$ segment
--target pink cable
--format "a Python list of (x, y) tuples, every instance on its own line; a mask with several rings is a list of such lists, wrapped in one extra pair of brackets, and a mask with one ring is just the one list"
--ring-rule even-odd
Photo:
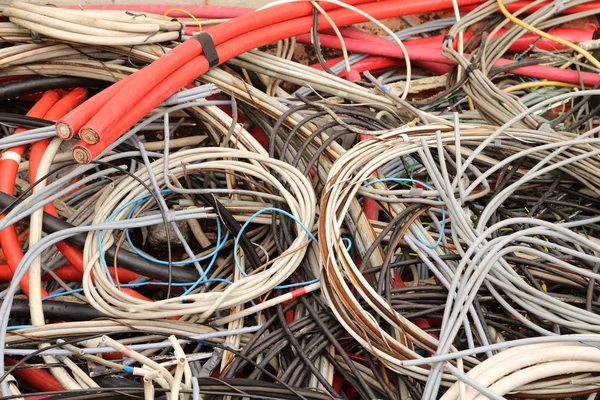
[[(404, 58), (401, 48), (397, 45), (381, 37), (353, 29), (343, 29), (344, 41), (347, 49), (352, 52), (396, 58)], [(425, 61), (423, 50), (442, 49), (444, 36), (440, 35), (431, 37), (402, 41), (411, 59)], [(526, 50), (530, 45), (535, 43), (535, 48), (552, 51), (566, 48), (550, 40), (543, 39), (538, 41), (539, 36), (532, 34), (525, 34), (509, 47), (508, 52), (520, 52)], [(553, 35), (576, 43), (592, 40), (595, 31), (591, 29), (580, 29), (558, 28), (551, 31)], [(319, 34), (320, 45), (328, 48), (341, 49), (341, 44), (336, 35)], [(310, 33), (297, 36), (298, 43), (312, 44)], [(472, 36), (473, 32), (466, 32), (464, 38), (465, 42)], [(498, 35), (504, 34), (507, 30), (501, 30)]]
[[(565, 8), (560, 14), (573, 14), (586, 11), (592, 11), (600, 9), (600, 1), (597, 1), (588, 3), (569, 8)], [(525, 7), (532, 3), (532, 1), (515, 1), (517, 2), (505, 4), (505, 6), (509, 12), (513, 13), (520, 10)], [(527, 9), (526, 14), (529, 14), (536, 11), (545, 6), (552, 4), (552, 1), (547, 1), (542, 3), (535, 5)], [(459, 8), (463, 12), (468, 12), (474, 10), (477, 6), (469, 5)]]

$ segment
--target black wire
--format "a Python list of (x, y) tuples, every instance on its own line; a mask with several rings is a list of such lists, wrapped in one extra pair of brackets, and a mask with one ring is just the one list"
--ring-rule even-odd
[[(360, 372), (352, 362), (343, 348), (333, 335), (319, 316), (316, 311), (305, 296), (301, 296), (300, 300), (305, 308), (309, 313), (311, 317), (325, 335), (327, 339), (335, 348), (338, 354), (339, 354), (349, 367), (351, 371), (355, 376), (359, 384), (356, 389), (364, 391), (368, 398), (376, 398)], [(312, 297), (317, 298), (317, 295)]]
[(535, 59), (529, 59), (509, 64), (492, 68), (489, 73), (490, 79), (501, 73), (509, 71), (517, 68), (541, 64), (549, 62), (550, 60), (546, 58), (537, 58)]
[[(226, 226), (235, 237), (241, 232), (241, 225), (235, 219), (226, 207), (223, 206), (221, 202), (217, 200), (215, 196), (208, 194), (200, 194), (198, 197), (206, 204), (208, 204), (216, 210)], [(241, 236), (240, 241), (244, 253), (251, 265), (254, 269), (259, 268), (262, 264), (254, 246), (244, 231)]]
[(297, 350), (297, 354), (301, 357), (300, 358), (308, 368), (310, 371), (317, 379), (327, 390), (332, 396), (339, 398), (340, 396), (324, 377), (311, 361), (303, 350), (300, 344), (290, 329), (286, 321), (281, 305), (277, 305), (277, 314), (279, 318), (282, 328), (288, 339), (291, 346)]
[[(577, 112), (584, 106), (589, 103), (592, 97), (591, 95), (587, 95), (581, 97), (579, 101), (575, 105), (565, 112), (560, 115), (557, 119), (550, 123), (550, 127), (554, 129), (560, 124), (567, 120), (570, 116)], [(597, 89), (600, 88), (600, 81), (594, 85), (593, 89)]]
[(313, 23), (311, 31), (315, 52), (319, 63), (326, 72), (335, 76), (337, 76), (328, 66), (326, 61), (321, 51), (318, 30), (318, 21), (319, 11), (315, 6), (313, 9)]
[(569, 130), (573, 131), (579, 128), (579, 127), (587, 122), (596, 116), (600, 111), (600, 104), (599, 104), (595, 107), (588, 113), (581, 118), (570, 124), (568, 127)]
[[(73, 302), (59, 301), (44, 302), (42, 304), (43, 311), (46, 319), (55, 320), (82, 321), (86, 321), (98, 318), (104, 318), (109, 316), (104, 313), (99, 311), (87, 304)], [(30, 306), (28, 300), (14, 299), (10, 311), (10, 316), (13, 318), (23, 317), (30, 318)], [(0, 305), (2, 304), (3, 300), (0, 300)]]
[(54, 89), (63, 89), (81, 87), (88, 87), (104, 89), (113, 83), (95, 79), (67, 76), (55, 77), (51, 77), (35, 76), (37, 77), (25, 78), (7, 82), (0, 84), (0, 100), (6, 100), (25, 95), (42, 92)]
[[(107, 392), (114, 393), (137, 393), (144, 394), (143, 388), (137, 387), (116, 387), (118, 388), (103, 387), (99, 388), (94, 388), (71, 390), (54, 391), (48, 392), (24, 393), (17, 395), (6, 396), (0, 397), (0, 400), (9, 400), (27, 397), (35, 397), (33, 396), (45, 397), (49, 400), (72, 399), (79, 396), (90, 395)], [(224, 396), (231, 396), (240, 393), (223, 384), (223, 389), (229, 389), (229, 391), (221, 391), (200, 389), (200, 394)], [(262, 399), (283, 400), (294, 399), (288, 396), (282, 397), (276, 397), (268, 396), (260, 392), (256, 394), (246, 393), (243, 397)], [(154, 388), (155, 393), (168, 393), (171, 389), (159, 388)], [(192, 394), (193, 390), (180, 389), (180, 393), (185, 394)], [(323, 399), (323, 397), (311, 397), (314, 398)], [(83, 399), (91, 397), (85, 396)], [(303, 395), (301, 398), (307, 399)], [(51, 395), (55, 397), (46, 397)]]
[(40, 128), (52, 126), (54, 125), (54, 122), (45, 119), (27, 116), (25, 115), (9, 113), (0, 113), (0, 124), (10, 125), (14, 127), (33, 128)]

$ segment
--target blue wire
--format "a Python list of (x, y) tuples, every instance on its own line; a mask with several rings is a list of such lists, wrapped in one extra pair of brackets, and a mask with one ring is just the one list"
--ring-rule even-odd
[(227, 241), (229, 236), (229, 232), (227, 231), (222, 242), (221, 239), (221, 225), (220, 218), (218, 217), (216, 218), (217, 226), (217, 237), (218, 235), (217, 244), (214, 253), (213, 257), (210, 262), (208, 266), (206, 267), (204, 272), (195, 283), (182, 294), (182, 296), (185, 296), (192, 292), (204, 279), (211, 269), (215, 263), (218, 253)]
[(11, 326), (6, 329), (8, 331), (23, 329), (24, 329), (32, 327), (32, 325), (14, 325), (16, 326)]
[(596, 345), (586, 342), (580, 341), (581, 344), (589, 346), (600, 350), (600, 347)]
[(276, 286), (275, 289), (285, 289), (298, 287), (305, 286), (316, 283), (320, 281), (320, 278), (316, 278), (310, 281), (302, 282), (291, 284)]
[[(184, 287), (189, 286), (195, 284), (201, 284), (215, 282), (223, 282), (229, 284), (234, 283), (226, 279), (216, 278), (211, 278), (200, 282), (176, 283), (172, 283), (172, 286), (179, 287)], [(69, 295), (83, 292), (83, 288), (80, 288), (53, 294), (42, 298), (42, 301), (57, 297)], [(149, 286), (168, 285), (168, 282), (140, 282), (138, 283), (129, 284), (125, 284), (119, 285), (122, 287), (132, 287)]]
[[(104, 251), (102, 243), (103, 232), (104, 231), (100, 230), (98, 236), (98, 243), (100, 256), (99, 258), (105, 272), (110, 282), (114, 286), (116, 286), (109, 272), (108, 267), (105, 261), (104, 256)], [(124, 209), (139, 202), (149, 198), (151, 195), (150, 193), (139, 198), (134, 199), (130, 201), (113, 212), (105, 221), (106, 222), (110, 221), (120, 212)], [(160, 193), (163, 194), (171, 192), (169, 191), (164, 191)]]
[(347, 242), (346, 251), (350, 251), (351, 247), (352, 247), (352, 243), (351, 239), (346, 237), (342, 237), (342, 241)]
[[(129, 230), (125, 232), (127, 242), (128, 242), (134, 252), (143, 258), (152, 262), (164, 265), (168, 265), (168, 262), (154, 258), (138, 250), (132, 241), (130, 237)], [(203, 261), (210, 258), (220, 250), (220, 248), (216, 248), (214, 251), (204, 256), (198, 258), (181, 261), (172, 262), (172, 265), (188, 265), (196, 262)], [(142, 204), (140, 203), (129, 212), (127, 218), (131, 218), (135, 212)], [(228, 239), (225, 239), (224, 243)]]
[[(212, 257), (211, 261), (205, 270), (205, 273), (193, 284), (192, 288), (186, 290), (183, 295), (189, 294), (196, 287), (202, 282), (208, 272), (215, 263), (218, 253), (227, 241), (230, 233), (228, 231), (221, 242), (221, 227), (219, 219), (217, 217), (218, 241), (214, 251), (206, 255), (196, 259), (173, 262), (172, 265), (186, 265), (205, 260)], [(131, 218), (134, 213), (151, 195), (146, 194), (127, 203), (116, 210), (107, 218), (106, 222), (108, 222), (124, 209), (134, 205), (128, 214), (127, 219)], [(164, 265), (168, 265), (168, 262), (156, 259), (143, 253), (133, 245), (129, 235), (129, 230), (126, 230), (126, 238), (133, 251), (141, 257), (153, 262)], [(100, 259), (103, 267), (112, 285), (116, 287), (103, 256)], [(102, 243), (102, 231), (100, 231), (98, 238), (100, 254), (104, 254)], [(164, 190), (160, 193), (163, 195), (172, 193), (172, 190)]]
[[(439, 235), (437, 240), (434, 245), (429, 245), (420, 235), (413, 227), (413, 232), (417, 239), (428, 248), (431, 249), (438, 247), (442, 240), (445, 227), (446, 217), (445, 206), (441, 206), (442, 218)], [(423, 186), (429, 190), (435, 190), (430, 186), (422, 182), (414, 179), (406, 178), (383, 178), (371, 181), (363, 185), (363, 187), (367, 187), (380, 182), (388, 182), (390, 181), (400, 183), (416, 183)], [(440, 200), (439, 196), (437, 200)]]
[[(318, 241), (307, 227), (297, 218), (291, 214), (281, 209), (273, 207), (268, 207), (254, 213), (243, 225), (235, 238), (233, 252), (234, 250), (234, 258), (236, 266), (243, 276), (248, 276), (242, 268), (238, 257), (237, 250), (239, 245), (239, 241), (244, 231), (251, 222), (258, 216), (266, 212), (271, 211), (280, 213), (290, 218), (300, 225), (303, 230), (308, 233), (309, 237), (318, 245), (319, 245)], [(319, 277), (310, 281), (286, 285), (276, 286), (275, 289), (284, 289), (307, 285), (319, 282)]]
[[(204, 256), (194, 259), (177, 262), (173, 262), (172, 265), (186, 265), (212, 258), (201, 277), (195, 283), (175, 284), (172, 285), (184, 287), (192, 284), (181, 296), (187, 295), (200, 285), (206, 283), (211, 282), (211, 280), (204, 280), (209, 271), (213, 267), (219, 252), (227, 241), (229, 236), (228, 230), (221, 241), (221, 224), (218, 217), (217, 220), (218, 240), (214, 251)], [(236, 238), (234, 245), (234, 257), (237, 268), (241, 272), (243, 276), (248, 276), (241, 267), (237, 253), (237, 249), (239, 245), (239, 241), (243, 232), (254, 218), (266, 212), (271, 211), (278, 212), (287, 216), (300, 225), (308, 234), (311, 239), (318, 245), (318, 241), (307, 227), (293, 215), (279, 208), (269, 207), (257, 212), (250, 217), (241, 228)], [(130, 201), (117, 209), (107, 218), (106, 222), (108, 222), (124, 209), (133, 205), (132, 209), (128, 213), (127, 218), (131, 218), (135, 211), (152, 195), (148, 194)], [(168, 266), (168, 262), (156, 259), (145, 254), (135, 247), (131, 240), (128, 229), (125, 233), (126, 239), (134, 252), (147, 260)], [(278, 286), (274, 289), (285, 289), (308, 285), (319, 282), (319, 277), (310, 281)], [(103, 257), (100, 258), (103, 267), (112, 285), (116, 286), (109, 272), (108, 267)], [(102, 243), (102, 231), (100, 231), (98, 237), (100, 254), (104, 254)], [(161, 194), (170, 194), (171, 190), (163, 190)], [(67, 291), (60, 295), (72, 294)], [(163, 284), (165, 283), (151, 282), (154, 284)], [(128, 285), (120, 285), (124, 287), (128, 287)], [(231, 284), (231, 282), (224, 280), (227, 283)], [(49, 296), (43, 300), (53, 297)]]

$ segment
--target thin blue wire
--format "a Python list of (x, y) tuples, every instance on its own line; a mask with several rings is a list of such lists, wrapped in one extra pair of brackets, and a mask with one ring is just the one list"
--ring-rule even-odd
[[(57, 297), (69, 295), (83, 292), (83, 288), (78, 288), (80, 289), (76, 289), (53, 294), (42, 298), (42, 301)], [(151, 285), (151, 286), (158, 285), (168, 285), (168, 282), (153, 282), (150, 281), (146, 282), (142, 282), (130, 284), (121, 284), (120, 287), (137, 287)], [(234, 283), (226, 279), (218, 278), (212, 278), (204, 281), (200, 282), (200, 284), (215, 282), (223, 282), (229, 284)], [(172, 286), (179, 287), (184, 287), (189, 286), (197, 282), (189, 282), (187, 283), (172, 283)]]
[[(219, 252), (227, 241), (229, 236), (229, 232), (227, 232), (222, 242), (220, 241), (221, 237), (221, 228), (219, 219), (217, 217), (218, 233), (218, 243), (214, 251), (206, 255), (196, 259), (173, 262), (172, 265), (186, 265), (205, 260), (212, 257), (211, 261), (202, 277), (194, 284), (194, 288), (199, 285), (199, 284), (213, 265)], [(130, 211), (127, 217), (129, 219), (133, 214), (151, 195), (150, 194), (146, 194), (127, 203), (116, 210), (107, 218), (106, 222), (108, 222), (124, 209), (133, 205), (135, 206)], [(143, 253), (133, 245), (129, 235), (129, 230), (126, 230), (126, 238), (133, 251), (140, 256), (150, 261), (164, 265), (168, 265), (167, 261), (158, 260)], [(112, 285), (116, 287), (103, 256), (100, 259), (103, 267)], [(100, 231), (98, 238), (100, 254), (104, 254), (102, 243), (102, 231)], [(172, 193), (172, 190), (164, 190), (160, 193), (164, 195)]]
[(7, 331), (17, 330), (22, 329), (24, 329), (32, 327), (32, 325), (17, 325), (13, 326), (7, 327)]
[[(243, 276), (247, 276), (244, 270), (243, 270), (239, 261), (237, 250), (239, 245), (239, 241), (244, 231), (254, 218), (266, 212), (271, 211), (280, 213), (290, 218), (300, 225), (304, 231), (308, 233), (309, 237), (318, 245), (319, 245), (318, 241), (307, 227), (297, 218), (291, 214), (281, 209), (273, 207), (268, 207), (254, 213), (242, 226), (234, 242), (234, 258), (236, 266)], [(278, 286), (274, 289), (284, 289), (308, 285), (319, 282), (319, 277), (310, 281)]]
[[(168, 265), (167, 261), (157, 259), (150, 256), (140, 251), (133, 243), (127, 230), (125, 233), (127, 242), (131, 247), (134, 252), (143, 258), (152, 262), (164, 265)], [(172, 265), (188, 265), (196, 262), (203, 261), (212, 257), (214, 253), (218, 252), (221, 249), (217, 247), (214, 251), (204, 256), (198, 258), (181, 261), (172, 262)], [(128, 219), (132, 217), (136, 210), (143, 204), (141, 202), (135, 207), (131, 209), (127, 217)]]
[(275, 289), (285, 289), (299, 287), (310, 285), (316, 283), (320, 281), (320, 278), (315, 278), (314, 280), (308, 281), (291, 284), (283, 285), (276, 286)]
[(217, 234), (218, 238), (213, 257), (207, 267), (206, 267), (204, 272), (195, 283), (182, 294), (182, 296), (185, 296), (192, 292), (204, 279), (211, 269), (215, 263), (218, 253), (227, 241), (229, 236), (229, 232), (227, 231), (222, 242), (221, 239), (221, 225), (220, 218), (218, 217), (216, 218), (217, 226)]
[[(414, 227), (413, 232), (417, 239), (428, 248), (431, 249), (438, 247), (442, 240), (444, 233), (446, 218), (445, 206), (441, 206), (442, 218), (439, 235), (437, 240), (434, 245), (429, 245), (420, 235)], [(415, 183), (419, 184), (423, 186), (429, 190), (435, 190), (430, 186), (422, 182), (414, 179), (406, 178), (395, 178), (392, 177), (388, 178), (383, 178), (374, 180), (367, 183), (362, 186), (367, 187), (380, 182), (388, 182), (390, 181), (400, 183)], [(439, 196), (437, 200), (440, 200)]]
[[(114, 286), (116, 286), (109, 272), (108, 267), (105, 261), (104, 256), (104, 251), (102, 243), (103, 232), (104, 231), (100, 230), (98, 236), (98, 243), (100, 255), (99, 259), (111, 284)], [(152, 194), (148, 194), (132, 200), (120, 207), (111, 214), (108, 217), (104, 222), (109, 222), (120, 212), (124, 209), (139, 202), (149, 198)], [(161, 192), (161, 194), (167, 194), (171, 192), (170, 190), (166, 190)]]
[(350, 251), (351, 247), (352, 247), (352, 243), (351, 239), (346, 237), (342, 237), (342, 241), (347, 242), (346, 251)]

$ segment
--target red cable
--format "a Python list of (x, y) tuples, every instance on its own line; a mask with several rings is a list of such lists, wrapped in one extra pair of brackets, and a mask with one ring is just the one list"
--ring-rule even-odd
[(450, 66), (443, 64), (433, 62), (423, 61), (415, 61), (415, 65), (433, 73), (437, 75), (443, 75), (449, 72), (451, 68)]
[[(0, 191), (12, 195), (14, 194), (14, 188), (19, 166), (20, 160), (26, 149), (26, 146), (18, 146), (10, 149), (2, 154), (2, 160), (0, 163)], [(23, 257), (23, 253), (16, 232), (15, 227), (11, 225), (0, 232), (0, 245), (6, 258), (7, 263), (14, 274), (19, 263)], [(59, 94), (55, 91), (47, 91), (42, 97), (31, 109), (27, 114), (27, 116), (42, 118), (51, 107), (59, 100)], [(26, 273), (19, 283), (21, 288), (27, 296), (29, 292), (28, 281), (28, 276)], [(20, 128), (15, 131), (15, 134), (25, 131), (27, 129)], [(42, 288), (42, 297), (48, 296), (47, 292)], [(0, 219), (5, 217), (4, 213)]]
[(133, 75), (130, 75), (125, 78), (115, 83), (97, 94), (88, 100), (81, 106), (77, 107), (58, 120), (56, 126), (56, 131), (58, 136), (65, 140), (73, 138), (87, 121), (108, 101), (130, 80), (131, 80)]
[[(26, 369), (16, 369), (11, 373), (25, 382), (42, 392), (47, 392), (60, 391), (64, 390), (63, 386), (50, 374), (42, 369), (34, 368), (30, 368)], [(4, 361), (6, 365), (10, 366), (17, 365), (18, 360), (6, 357), (5, 356)], [(24, 361), (21, 365), (25, 366), (30, 365)]]
[[(135, 103), (154, 88), (148, 82), (159, 82), (165, 79), (176, 70), (202, 53), (202, 47), (199, 41), (190, 39), (173, 49), (145, 68), (130, 76), (131, 78), (123, 88), (116, 93), (112, 92), (113, 96), (87, 122), (79, 132), (81, 139), (85, 142), (91, 144), (99, 143), (101, 137), (105, 135), (115, 123), (121, 119), (128, 111), (129, 105)], [(311, 4), (304, 2), (276, 6), (244, 15), (211, 29), (210, 35), (215, 46), (219, 45), (235, 38), (244, 36), (257, 30), (286, 21), (290, 21), (302, 16), (311, 14), (313, 8)], [(347, 0), (349, 4), (364, 2), (366, 0)], [(327, 8), (336, 8), (332, 3), (322, 5)], [(83, 107), (89, 107), (86, 101)]]
[[(600, 81), (600, 75), (593, 73), (583, 71), (579, 73), (573, 70), (568, 70), (547, 66), (539, 65), (535, 66), (519, 67), (506, 71), (514, 74), (536, 78), (575, 84), (580, 84), (579, 77), (580, 75), (585, 86), (593, 86)], [(389, 67), (393, 65), (390, 58), (371, 56), (360, 62), (368, 62), (369, 68), (364, 68), (363, 71), (368, 69), (375, 70)], [(438, 63), (440, 67), (443, 65), (451, 65), (451, 62), (439, 54), (430, 54), (432, 60), (423, 65), (431, 65)], [(497, 67), (516, 63), (516, 61), (504, 59), (500, 59), (493, 66)], [(398, 61), (396, 65), (402, 65), (402, 61)], [(423, 63), (421, 60), (419, 63)]]
[[(125, 107), (120, 96), (109, 102), (107, 109), (116, 110), (130, 110), (123, 116), (120, 112), (118, 120), (113, 121), (112, 129), (100, 137), (100, 141), (94, 146), (80, 141), (74, 148), (74, 156), (76, 161), (84, 163), (88, 162), (99, 154), (125, 131), (171, 94), (208, 70), (208, 63), (205, 57), (202, 55), (195, 58), (161, 81), (149, 92), (137, 101), (127, 104), (136, 104), (132, 107)], [(309, 31), (312, 26), (312, 17), (308, 16), (277, 24), (255, 31), (250, 35), (244, 35), (218, 46), (218, 52), (221, 62), (228, 60), (244, 52), (265, 44)], [(423, 12), (446, 8), (451, 4), (452, 0), (438, 0), (418, 1), (411, 3), (393, 1), (363, 4), (360, 9), (376, 18), (380, 19)], [(361, 22), (365, 20), (363, 16), (351, 10), (341, 9), (329, 13), (330, 17), (340, 26)], [(319, 29), (329, 28), (329, 23), (325, 20), (320, 23)], [(461, 0), (460, 4), (469, 4), (480, 0)], [(234, 21), (247, 17), (243, 16)], [(151, 65), (157, 64), (160, 59)]]
[[(595, 86), (600, 80), (600, 75), (596, 73), (581, 71), (563, 69), (541, 65), (536, 66), (519, 67), (509, 70), (508, 72), (516, 74), (540, 79), (544, 79), (553, 81), (557, 81), (579, 85), (581, 80), (585, 86)], [(505, 59), (500, 59), (493, 65), (496, 67), (518, 63), (516, 61)]]
[[(346, 35), (347, 29), (344, 34), (344, 40), (347, 50), (352, 52), (397, 58), (404, 58), (404, 54), (399, 46), (381, 37), (364, 32), (358, 34)], [(429, 50), (436, 49), (442, 49), (444, 36), (440, 35), (431, 37), (402, 41), (411, 60), (421, 60), (424, 55), (420, 52), (425, 48)], [(565, 49), (566, 47), (546, 39), (538, 40), (540, 36), (533, 34), (525, 34), (508, 48), (508, 52), (519, 52), (527, 50), (531, 44), (535, 44), (535, 48), (552, 51)], [(592, 40), (595, 31), (591, 29), (580, 29), (558, 28), (551, 31), (553, 35), (566, 40), (577, 43)], [(342, 49), (339, 39), (334, 35), (319, 34), (319, 41), (321, 46), (336, 49)], [(297, 42), (304, 44), (312, 44), (311, 34), (297, 35)], [(464, 37), (465, 42), (472, 36), (474, 32), (465, 32)], [(503, 34), (508, 30), (504, 29), (499, 32), (498, 36)], [(455, 40), (455, 47), (459, 44)]]
[[(352, 70), (360, 73), (370, 69), (370, 71), (384, 69), (392, 67), (396, 67), (404, 65), (404, 61), (387, 57), (370, 56), (352, 65)], [(326, 60), (327, 67), (331, 67), (345, 59), (342, 57)], [(324, 71), (323, 67), (318, 63), (309, 66), (312, 68)], [(338, 74), (339, 77), (346, 77), (348, 72), (345, 69)]]
[[(55, 270), (56, 275), (62, 279), (66, 281), (75, 281), (79, 282), (82, 281), (84, 275), (82, 271), (78, 268), (72, 265), (67, 265), (62, 267)], [(128, 283), (138, 278), (141, 276), (128, 270), (117, 268), (118, 272), (119, 281), (122, 283)], [(108, 266), (109, 272), (112, 277), (115, 278), (114, 267)], [(52, 278), (48, 275), (44, 275), (43, 280), (49, 280)], [(92, 283), (96, 283), (95, 282), (92, 276)]]
[[(600, 75), (596, 73), (582, 71), (580, 72), (573, 70), (563, 69), (541, 65), (518, 67), (508, 70), (508, 72), (520, 75), (536, 78), (563, 82), (568, 83), (579, 84), (581, 80), (587, 86), (593, 86), (600, 81)], [(433, 51), (423, 58), (430, 58), (428, 61), (449, 64), (453, 63), (444, 57), (440, 52)], [(518, 61), (503, 59), (499, 59), (492, 67), (499, 67), (518, 63)], [(422, 50), (423, 53), (428, 52), (427, 48)], [(470, 55), (465, 53), (467, 58)]]
[[(573, 14), (581, 12), (590, 11), (597, 11), (600, 7), (600, 2), (598, 1), (588, 3), (569, 8), (565, 8), (560, 14)], [(505, 6), (509, 12), (513, 13), (520, 10), (525, 7), (531, 4), (531, 1), (518, 1), (513, 3), (505, 4)], [(527, 9), (524, 13), (529, 14), (533, 13), (541, 8), (553, 3), (552, 1), (547, 1), (542, 3), (535, 5)], [(475, 9), (477, 6), (466, 6), (459, 11), (464, 12), (469, 12)], [(452, 11), (450, 8), (448, 11)]]
[[(369, 56), (357, 62), (351, 66), (351, 71), (358, 73), (361, 73), (368, 70), (372, 71), (399, 67), (405, 65), (404, 61), (387, 57), (373, 56)], [(449, 65), (424, 61), (414, 61), (413, 64), (437, 75), (443, 75), (449, 72), (451, 68)], [(342, 57), (332, 59), (328, 60), (325, 63), (330, 67), (345, 59)], [(318, 63), (314, 64), (309, 67), (323, 71), (323, 67)], [(344, 69), (337, 75), (340, 77), (347, 77), (349, 72)]]
[[(61, 280), (72, 282), (80, 282), (83, 278), (83, 274), (79, 269), (72, 265), (65, 265), (65, 266), (58, 268), (53, 271)], [(139, 275), (128, 270), (118, 268), (119, 280), (123, 283), (128, 283), (138, 278)], [(13, 276), (13, 272), (7, 264), (0, 264), (0, 281), (11, 281)], [(48, 274), (42, 275), (42, 280), (47, 281), (54, 279)], [(114, 268), (109, 266), (109, 272), (114, 279)]]

